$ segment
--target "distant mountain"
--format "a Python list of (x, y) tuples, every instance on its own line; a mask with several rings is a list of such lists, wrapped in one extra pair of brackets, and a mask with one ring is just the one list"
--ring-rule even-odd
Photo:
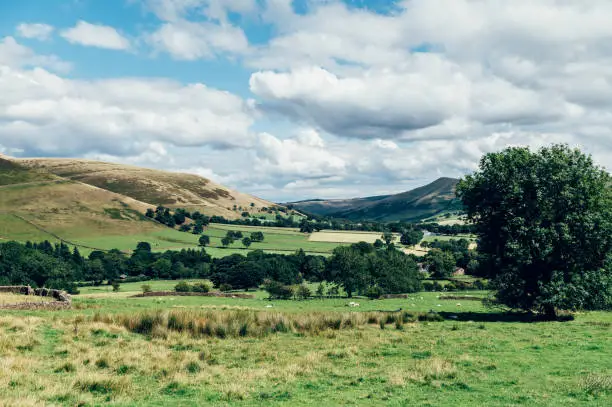
[(317, 199), (289, 203), (298, 210), (318, 215), (349, 219), (353, 221), (367, 220), (384, 222), (397, 221), (414, 221), (427, 218), (446, 210), (460, 209), (460, 205), (455, 196), (455, 191), (458, 180), (451, 178), (441, 178), (427, 185), (400, 194), (367, 197), (363, 198), (327, 200)]

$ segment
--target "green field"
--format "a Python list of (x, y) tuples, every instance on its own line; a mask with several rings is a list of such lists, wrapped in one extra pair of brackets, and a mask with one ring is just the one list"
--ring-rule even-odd
[[(221, 257), (235, 253), (245, 254), (249, 251), (260, 249), (270, 253), (292, 253), (301, 248), (309, 254), (329, 255), (339, 243), (308, 241), (308, 234), (300, 233), (298, 229), (270, 227), (257, 227), (221, 224), (212, 224), (203, 232), (211, 238), (211, 244), (205, 250), (214, 257)], [(154, 251), (177, 250), (197, 247), (199, 236), (167, 228), (144, 234), (79, 238), (74, 240), (75, 243), (107, 250), (114, 248), (126, 251), (133, 250), (138, 242), (145, 241), (150, 243)], [(247, 250), (239, 239), (225, 249), (222, 245), (221, 240), (226, 234), (228, 230), (242, 231), (245, 237), (256, 231), (264, 232), (264, 242), (254, 242)]]
[(441, 241), (456, 240), (461, 239), (463, 238), (471, 241), (475, 241), (476, 240), (476, 236), (475, 235), (465, 234), (459, 234), (457, 235), (432, 235), (424, 236), (422, 240), (423, 241), (431, 242), (436, 240)]
[[(528, 323), (502, 312), (485, 308), (479, 301), (443, 300), (435, 293), (411, 294), (408, 299), (370, 300), (356, 297), (359, 307), (351, 308), (347, 298), (298, 301), (267, 301), (260, 291), (254, 299), (187, 297), (130, 298), (143, 283), (122, 284), (120, 293), (106, 292), (104, 287), (82, 288), (82, 294), (74, 297), (72, 311), (4, 311), (0, 317), (0, 350), (2, 354), (0, 389), (4, 405), (80, 405), (155, 406), (177, 405), (276, 406), (344, 405), (361, 406), (512, 406), (609, 406), (612, 402), (612, 313), (597, 312), (579, 313), (574, 321)], [(183, 318), (254, 318), (252, 323), (273, 319), (295, 324), (324, 317), (358, 321), (337, 329), (301, 332), (298, 327), (258, 336), (245, 330), (244, 337), (217, 333), (200, 337), (186, 331), (161, 331), (149, 336), (126, 328), (125, 321), (140, 321), (142, 313), (169, 312)], [(435, 310), (447, 318), (444, 322), (393, 322), (398, 313), (364, 313), (400, 309), (411, 312)], [(148, 282), (156, 289), (171, 289), (177, 281)]]

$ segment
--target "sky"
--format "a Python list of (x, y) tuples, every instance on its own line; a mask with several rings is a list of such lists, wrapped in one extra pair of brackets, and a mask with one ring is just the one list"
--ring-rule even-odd
[(601, 166), (612, 168), (612, 3), (608, 0), (397, 0), (24, 0), (0, 2), (0, 153), (21, 157), (81, 157), (198, 174), (233, 188), (278, 202), (315, 198), (342, 198), (402, 192), (444, 176), (459, 177), (476, 169), (482, 154), (512, 146), (539, 147), (559, 142), (582, 148)]

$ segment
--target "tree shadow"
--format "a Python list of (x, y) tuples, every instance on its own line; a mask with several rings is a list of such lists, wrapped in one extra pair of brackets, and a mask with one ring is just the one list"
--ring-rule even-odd
[(565, 314), (559, 315), (554, 318), (549, 317), (544, 315), (524, 312), (439, 312), (438, 314), (447, 320), (451, 320), (465, 322), (469, 321), (476, 322), (492, 322), (531, 323), (557, 321), (559, 322), (570, 321), (574, 319), (573, 314)]

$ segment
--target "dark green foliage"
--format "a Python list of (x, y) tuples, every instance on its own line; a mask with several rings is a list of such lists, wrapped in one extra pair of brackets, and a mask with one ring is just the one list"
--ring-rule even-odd
[(178, 292), (188, 292), (192, 291), (192, 287), (186, 282), (184, 281), (182, 281), (175, 285), (175, 291)]
[(437, 249), (433, 249), (429, 251), (425, 257), (425, 261), (428, 266), (428, 270), (434, 278), (445, 278), (451, 276), (455, 269), (455, 265), (456, 261), (455, 258), (451, 252), (444, 251)]
[(371, 286), (366, 290), (364, 294), (369, 298), (372, 299), (377, 299), (381, 297), (384, 293), (383, 289), (378, 286)]
[(263, 242), (264, 240), (264, 236), (263, 232), (259, 232), (252, 232), (250, 235), (251, 241), (254, 242)]
[(293, 291), (292, 287), (284, 285), (280, 282), (272, 280), (266, 280), (263, 287), (268, 293), (270, 295), (270, 299), (290, 299), (293, 295)]
[(249, 237), (245, 237), (242, 239), (242, 243), (246, 249), (247, 248), (251, 245), (252, 242), (250, 238)]
[(422, 240), (423, 236), (424, 235), (422, 230), (420, 230), (411, 228), (403, 232), (400, 239), (400, 242), (404, 245), (412, 246), (417, 244)]
[(475, 223), (479, 237), (480, 269), (489, 277), (498, 301), (513, 308), (539, 311), (554, 317), (556, 308), (569, 309), (608, 309), (612, 307), (612, 196), (610, 186), (612, 182), (610, 175), (593, 164), (591, 157), (563, 145), (555, 145), (533, 152), (526, 148), (509, 148), (499, 153), (488, 154), (482, 158), (478, 172), (459, 182), (458, 193), (466, 208), (469, 219)]
[(376, 285), (386, 293), (398, 293), (415, 292), (421, 288), (417, 263), (410, 257), (401, 252), (393, 250), (374, 250), (373, 246), (365, 243), (359, 243), (349, 246), (341, 246), (334, 249), (333, 254), (327, 261), (326, 274), (326, 280), (341, 285), (350, 298), (354, 292), (364, 292), (368, 287)]
[(198, 242), (201, 247), (204, 247), (210, 244), (210, 240), (209, 236), (205, 235), (201, 235), (198, 241)]

